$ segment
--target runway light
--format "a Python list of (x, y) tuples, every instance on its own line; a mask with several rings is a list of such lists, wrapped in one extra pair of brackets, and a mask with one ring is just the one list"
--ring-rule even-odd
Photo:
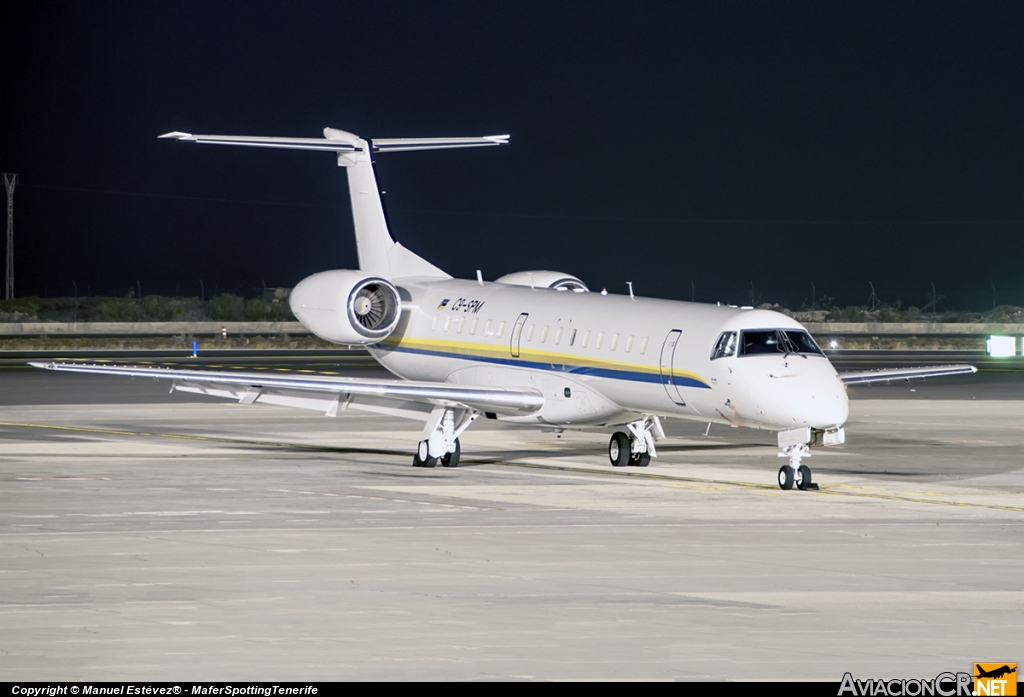
[(1010, 357), (1015, 355), (1016, 351), (1016, 342), (1014, 337), (993, 335), (988, 338), (986, 342), (986, 349), (988, 354), (993, 357)]

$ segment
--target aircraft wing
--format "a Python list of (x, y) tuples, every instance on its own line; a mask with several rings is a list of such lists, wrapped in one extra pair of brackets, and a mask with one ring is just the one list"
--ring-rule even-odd
[(321, 375), (276, 375), (267, 373), (178, 369), (138, 366), (101, 365), (59, 362), (31, 362), (34, 367), (57, 371), (172, 380), (171, 391), (190, 392), (236, 400), (241, 404), (263, 403), (320, 411), (328, 416), (336, 416), (339, 410), (351, 408), (409, 418), (425, 420), (436, 405), (460, 406), (475, 410), (513, 415), (527, 414), (537, 411), (544, 404), (544, 397), (539, 391), (527, 389), (506, 389), (456, 385), (437, 382), (418, 382), (399, 380), (373, 380)]
[(977, 373), (977, 368), (970, 365), (961, 364), (956, 365), (913, 368), (902, 368), (840, 373), (839, 377), (845, 385), (852, 385), (885, 382), (896, 380), (905, 380), (963, 374)]

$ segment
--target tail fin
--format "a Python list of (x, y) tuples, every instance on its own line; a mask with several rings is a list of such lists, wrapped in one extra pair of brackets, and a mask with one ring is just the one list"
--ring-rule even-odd
[(477, 147), (507, 144), (509, 135), (467, 138), (377, 139), (369, 142), (350, 133), (336, 129), (324, 128), (324, 138), (275, 138), (239, 136), (196, 135), (180, 132), (170, 132), (159, 137), (199, 143), (290, 149), (329, 151), (336, 152), (339, 166), (346, 167), (354, 222), (360, 270), (389, 279), (416, 276), (450, 278), (448, 274), (396, 242), (389, 232), (372, 164), (372, 152), (381, 152)]

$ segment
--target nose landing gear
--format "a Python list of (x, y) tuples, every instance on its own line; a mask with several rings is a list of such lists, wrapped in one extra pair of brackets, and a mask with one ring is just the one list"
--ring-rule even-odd
[(817, 490), (818, 486), (812, 482), (811, 469), (805, 465), (801, 464), (801, 459), (811, 455), (809, 445), (807, 443), (784, 446), (778, 457), (789, 457), (790, 463), (781, 467), (778, 473), (778, 482), (781, 489), (786, 490), (791, 490), (795, 484), (799, 490)]

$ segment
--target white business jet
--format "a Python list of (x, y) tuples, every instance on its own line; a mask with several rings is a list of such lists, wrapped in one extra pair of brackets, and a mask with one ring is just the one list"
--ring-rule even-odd
[(519, 272), (492, 281), (456, 279), (393, 240), (387, 225), (372, 164), (374, 153), (506, 145), (510, 136), (366, 140), (345, 131), (327, 128), (323, 138), (277, 138), (201, 135), (173, 132), (159, 137), (188, 142), (334, 152), (347, 172), (360, 269), (324, 271), (302, 280), (290, 294), (290, 306), (300, 322), (318, 337), (337, 344), (362, 346), (400, 380), (371, 380), (329, 376), (290, 377), (255, 373), (89, 365), (74, 363), (32, 363), (51, 370), (172, 379), (174, 390), (234, 399), (243, 404), (271, 404), (315, 410), (333, 417), (348, 407), (425, 421), (413, 460), (415, 467), (458, 466), (461, 434), (479, 417), (549, 429), (616, 427), (607, 449), (611, 465), (644, 467), (656, 453), (656, 442), (665, 437), (661, 419), (671, 417), (778, 431), (779, 456), (789, 459), (777, 473), (781, 488), (816, 489), (804, 459), (812, 446), (842, 445), (848, 412), (846, 385), (974, 372), (976, 368), (966, 365), (839, 374), (801, 324), (782, 314), (759, 309), (653, 299), (589, 292), (583, 281), (569, 274), (546, 271)]

